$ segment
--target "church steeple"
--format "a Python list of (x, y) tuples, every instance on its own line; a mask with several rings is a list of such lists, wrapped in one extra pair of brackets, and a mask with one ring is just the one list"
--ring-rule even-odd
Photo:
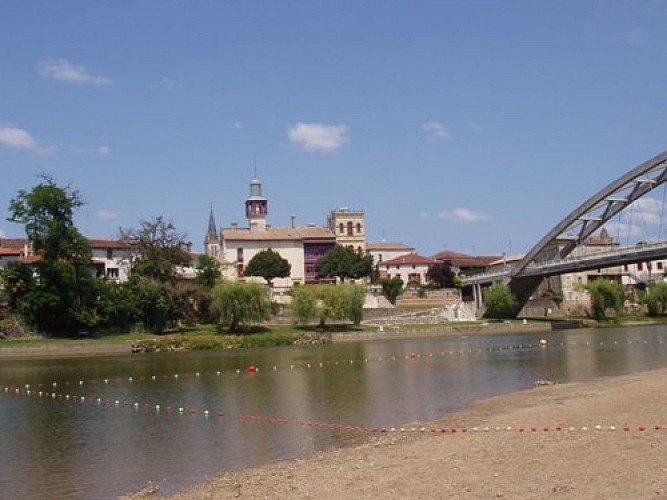
[(220, 243), (219, 241), (217, 228), (213, 212), (212, 205), (211, 207), (209, 216), (207, 232), (205, 238), (205, 244), (206, 254), (213, 257), (217, 257), (219, 253), (219, 248)]

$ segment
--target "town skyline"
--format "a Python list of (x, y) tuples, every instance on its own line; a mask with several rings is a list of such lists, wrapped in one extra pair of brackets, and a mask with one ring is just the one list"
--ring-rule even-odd
[[(108, 7), (77, 1), (62, 5), (8, 1), (0, 25), (6, 46), (0, 90), (0, 161), (5, 171), (0, 188), (0, 237), (24, 237), (23, 227), (6, 221), (10, 199), (39, 182), (41, 172), (80, 191), (89, 202), (76, 216), (77, 225), (86, 236), (116, 238), (119, 228), (137, 227), (140, 221), (163, 215), (193, 242), (193, 250), (202, 252), (208, 214), (212, 206), (219, 227), (244, 220), (242, 207), (255, 171), (269, 200), (269, 224), (289, 227), (292, 214), (300, 224), (325, 225), (328, 212), (341, 206), (365, 211), (368, 241), (398, 241), (414, 247), (422, 256), (448, 250), (475, 255), (523, 254), (571, 210), (618, 176), (667, 148), (662, 135), (667, 119), (667, 71), (658, 64), (667, 49), (662, 30), (667, 4), (622, 1), (611, 4), (589, 1), (539, 5), (529, 2), (385, 2), (377, 4), (288, 2), (203, 3), (188, 7), (176, 2), (116, 2)], [(634, 223), (621, 231), (628, 244), (645, 238), (646, 228)], [(658, 194), (641, 205), (646, 221), (657, 221)]]

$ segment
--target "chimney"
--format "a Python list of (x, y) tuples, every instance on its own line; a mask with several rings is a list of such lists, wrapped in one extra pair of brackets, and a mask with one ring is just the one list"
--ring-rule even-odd
[(295, 227), (296, 221), (296, 217), (297, 216), (293, 215), (289, 218), (291, 219), (291, 228), (294, 229)]

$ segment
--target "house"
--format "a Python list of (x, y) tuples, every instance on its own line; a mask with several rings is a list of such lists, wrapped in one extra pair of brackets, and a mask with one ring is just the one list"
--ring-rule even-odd
[(118, 240), (100, 238), (88, 239), (92, 252), (92, 263), (95, 269), (95, 273), (97, 277), (105, 277), (111, 280), (119, 282), (123, 282), (127, 280), (129, 276), (129, 248), (125, 242)]
[[(126, 281), (129, 275), (128, 264), (129, 249), (123, 241), (101, 238), (92, 238), (87, 240), (91, 247), (91, 273), (97, 277), (104, 277), (119, 282)], [(19, 261), (30, 264), (38, 261), (40, 257), (34, 253), (30, 241), (26, 238), (0, 238), (0, 268), (13, 261)]]
[(434, 259), (413, 253), (409, 253), (398, 257), (380, 262), (378, 266), (381, 278), (400, 278), (406, 286), (417, 286), (427, 284), (429, 281), (427, 275), (428, 268), (436, 262)]
[(390, 242), (383, 241), (379, 242), (370, 242), (366, 243), (366, 253), (372, 256), (375, 267), (385, 260), (389, 260), (415, 252), (415, 248), (405, 244), (397, 242)]
[(501, 260), (503, 256), (473, 256), (459, 252), (447, 251), (442, 251), (431, 257), (436, 261), (449, 264), (453, 267), (458, 269), (461, 275), (468, 275), (487, 271), (491, 263)]

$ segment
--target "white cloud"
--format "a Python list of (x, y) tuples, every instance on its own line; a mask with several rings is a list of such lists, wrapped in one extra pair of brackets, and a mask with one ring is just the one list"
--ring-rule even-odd
[(109, 220), (118, 218), (119, 215), (118, 212), (106, 209), (102, 209), (100, 210), (99, 210), (95, 213), (96, 217), (101, 218), (99, 219)]
[(316, 123), (308, 123), (298, 122), (295, 126), (288, 128), (288, 136), (290, 141), (295, 144), (310, 152), (333, 152), (339, 149), (347, 140), (347, 127), (343, 125), (327, 125)]
[(456, 209), (444, 211), (438, 214), (438, 218), (447, 220), (451, 220), (458, 223), (472, 223), (490, 219), (490, 215), (483, 213), (474, 211), (467, 208), (454, 208)]
[(75, 65), (64, 59), (59, 59), (52, 58), (42, 61), (37, 64), (37, 70), (43, 77), (81, 85), (93, 85), (100, 86), (113, 84), (112, 80), (106, 77), (91, 74), (82, 66)]
[(431, 137), (437, 139), (445, 139), (450, 137), (450, 133), (446, 126), (439, 122), (431, 121), (432, 122), (422, 123), (421, 128)]
[(102, 155), (108, 155), (111, 153), (111, 149), (108, 146), (104, 145), (99, 145), (96, 149), (97, 154)]
[(55, 151), (56, 148), (52, 146), (41, 146), (35, 138), (25, 130), (9, 126), (0, 126), (0, 144), (15, 149), (20, 149), (29, 151), (40, 154), (49, 154)]

